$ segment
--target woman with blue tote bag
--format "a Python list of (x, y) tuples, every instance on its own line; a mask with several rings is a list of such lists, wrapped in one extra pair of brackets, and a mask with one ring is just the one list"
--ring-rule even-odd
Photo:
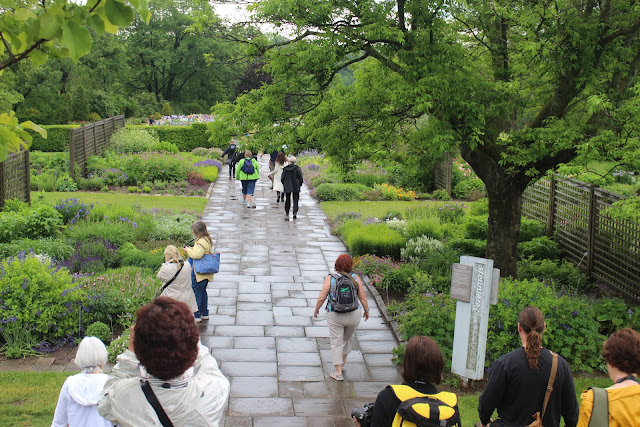
[(202, 319), (206, 320), (209, 319), (208, 298), (206, 290), (209, 282), (213, 281), (214, 273), (205, 273), (198, 270), (198, 261), (207, 255), (212, 253), (213, 244), (205, 223), (200, 220), (193, 222), (192, 229), (195, 239), (194, 247), (184, 246), (184, 250), (193, 261), (192, 280), (192, 286), (196, 299), (198, 311), (194, 312), (195, 321), (199, 323)]

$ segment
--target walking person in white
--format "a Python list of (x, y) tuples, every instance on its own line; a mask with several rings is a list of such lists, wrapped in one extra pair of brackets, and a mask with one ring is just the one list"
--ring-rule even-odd
[(273, 186), (273, 191), (276, 192), (277, 198), (276, 202), (284, 201), (284, 186), (281, 180), (282, 174), (284, 167), (288, 164), (286, 155), (282, 152), (278, 152), (275, 163), (275, 169), (267, 175), (272, 178)]
[(87, 426), (98, 427), (113, 427), (113, 423), (101, 417), (98, 412), (97, 407), (98, 402), (102, 396), (103, 387), (109, 377), (101, 371), (107, 360), (107, 351), (101, 340), (95, 337), (85, 337), (79, 345), (75, 359), (76, 365), (81, 368), (82, 372), (69, 377), (65, 380), (60, 393), (53, 420), (52, 427), (83, 427)]

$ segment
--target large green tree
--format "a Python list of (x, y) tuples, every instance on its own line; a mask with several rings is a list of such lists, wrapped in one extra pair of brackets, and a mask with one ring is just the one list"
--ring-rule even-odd
[[(232, 105), (221, 105), (217, 111), (226, 119), (216, 125), (219, 132), (257, 131), (256, 137), (273, 138), (274, 132), (313, 145), (319, 145), (339, 157), (356, 158), (401, 138), (411, 142), (417, 155), (435, 157), (458, 149), (485, 184), (489, 200), (489, 230), (486, 256), (493, 259), (504, 275), (516, 275), (517, 245), (520, 230), (521, 196), (528, 185), (544, 173), (580, 155), (614, 155), (629, 161), (637, 159), (638, 91), (636, 77), (640, 68), (640, 5), (632, 0), (545, 0), (537, 1), (413, 0), (315, 1), (261, 0), (253, 6), (256, 19), (290, 31), (289, 41), (274, 43), (265, 38), (251, 40), (255, 55), (266, 58), (266, 71), (274, 77), (273, 84), (244, 95)], [(356, 83), (347, 87), (342, 85), (338, 73), (346, 67), (356, 69)], [(286, 126), (273, 126), (274, 120)]]
[[(129, 25), (133, 19), (135, 10), (147, 21), (149, 14), (146, 0), (95, 0), (83, 3), (64, 0), (4, 0), (0, 9), (0, 73), (6, 68), (28, 58), (33, 66), (41, 65), (51, 58), (70, 58), (76, 61), (90, 51), (92, 42), (90, 29), (99, 34), (106, 32), (116, 33), (119, 28)], [(17, 151), (23, 146), (29, 146), (32, 137), (24, 130), (30, 128), (44, 134), (43, 130), (30, 121), (20, 123), (13, 112), (0, 114), (0, 161), (5, 160), (9, 151)]]

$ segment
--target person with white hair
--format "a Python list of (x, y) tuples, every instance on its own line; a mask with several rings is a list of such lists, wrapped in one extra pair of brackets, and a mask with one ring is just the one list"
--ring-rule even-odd
[(300, 189), (303, 183), (303, 175), (300, 167), (295, 164), (297, 160), (295, 156), (291, 156), (288, 158), (289, 164), (283, 168), (281, 179), (284, 188), (285, 198), (285, 220), (289, 221), (289, 214), (291, 207), (291, 199), (293, 193), (293, 219), (295, 220), (297, 217)]
[(98, 402), (102, 396), (103, 389), (108, 377), (102, 370), (107, 361), (108, 353), (102, 341), (95, 337), (84, 337), (79, 346), (75, 358), (75, 364), (83, 371), (67, 378), (62, 387), (54, 415), (52, 427), (82, 427), (86, 426), (99, 427), (112, 427), (113, 423), (100, 416), (97, 409)]

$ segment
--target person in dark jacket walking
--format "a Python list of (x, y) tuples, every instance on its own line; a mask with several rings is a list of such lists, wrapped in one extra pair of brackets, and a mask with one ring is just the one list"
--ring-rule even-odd
[(291, 206), (291, 199), (293, 193), (293, 219), (297, 218), (299, 195), (301, 187), (303, 183), (303, 175), (300, 167), (296, 165), (296, 159), (294, 156), (290, 156), (288, 160), (290, 165), (285, 166), (282, 173), (281, 180), (284, 188), (285, 198), (285, 212), (286, 220), (288, 220)]
[(230, 181), (235, 174), (235, 168), (236, 166), (235, 155), (238, 147), (235, 140), (232, 139), (228, 147), (224, 151), (221, 156), (222, 159), (226, 154), (227, 158), (226, 162), (229, 166), (229, 179)]

